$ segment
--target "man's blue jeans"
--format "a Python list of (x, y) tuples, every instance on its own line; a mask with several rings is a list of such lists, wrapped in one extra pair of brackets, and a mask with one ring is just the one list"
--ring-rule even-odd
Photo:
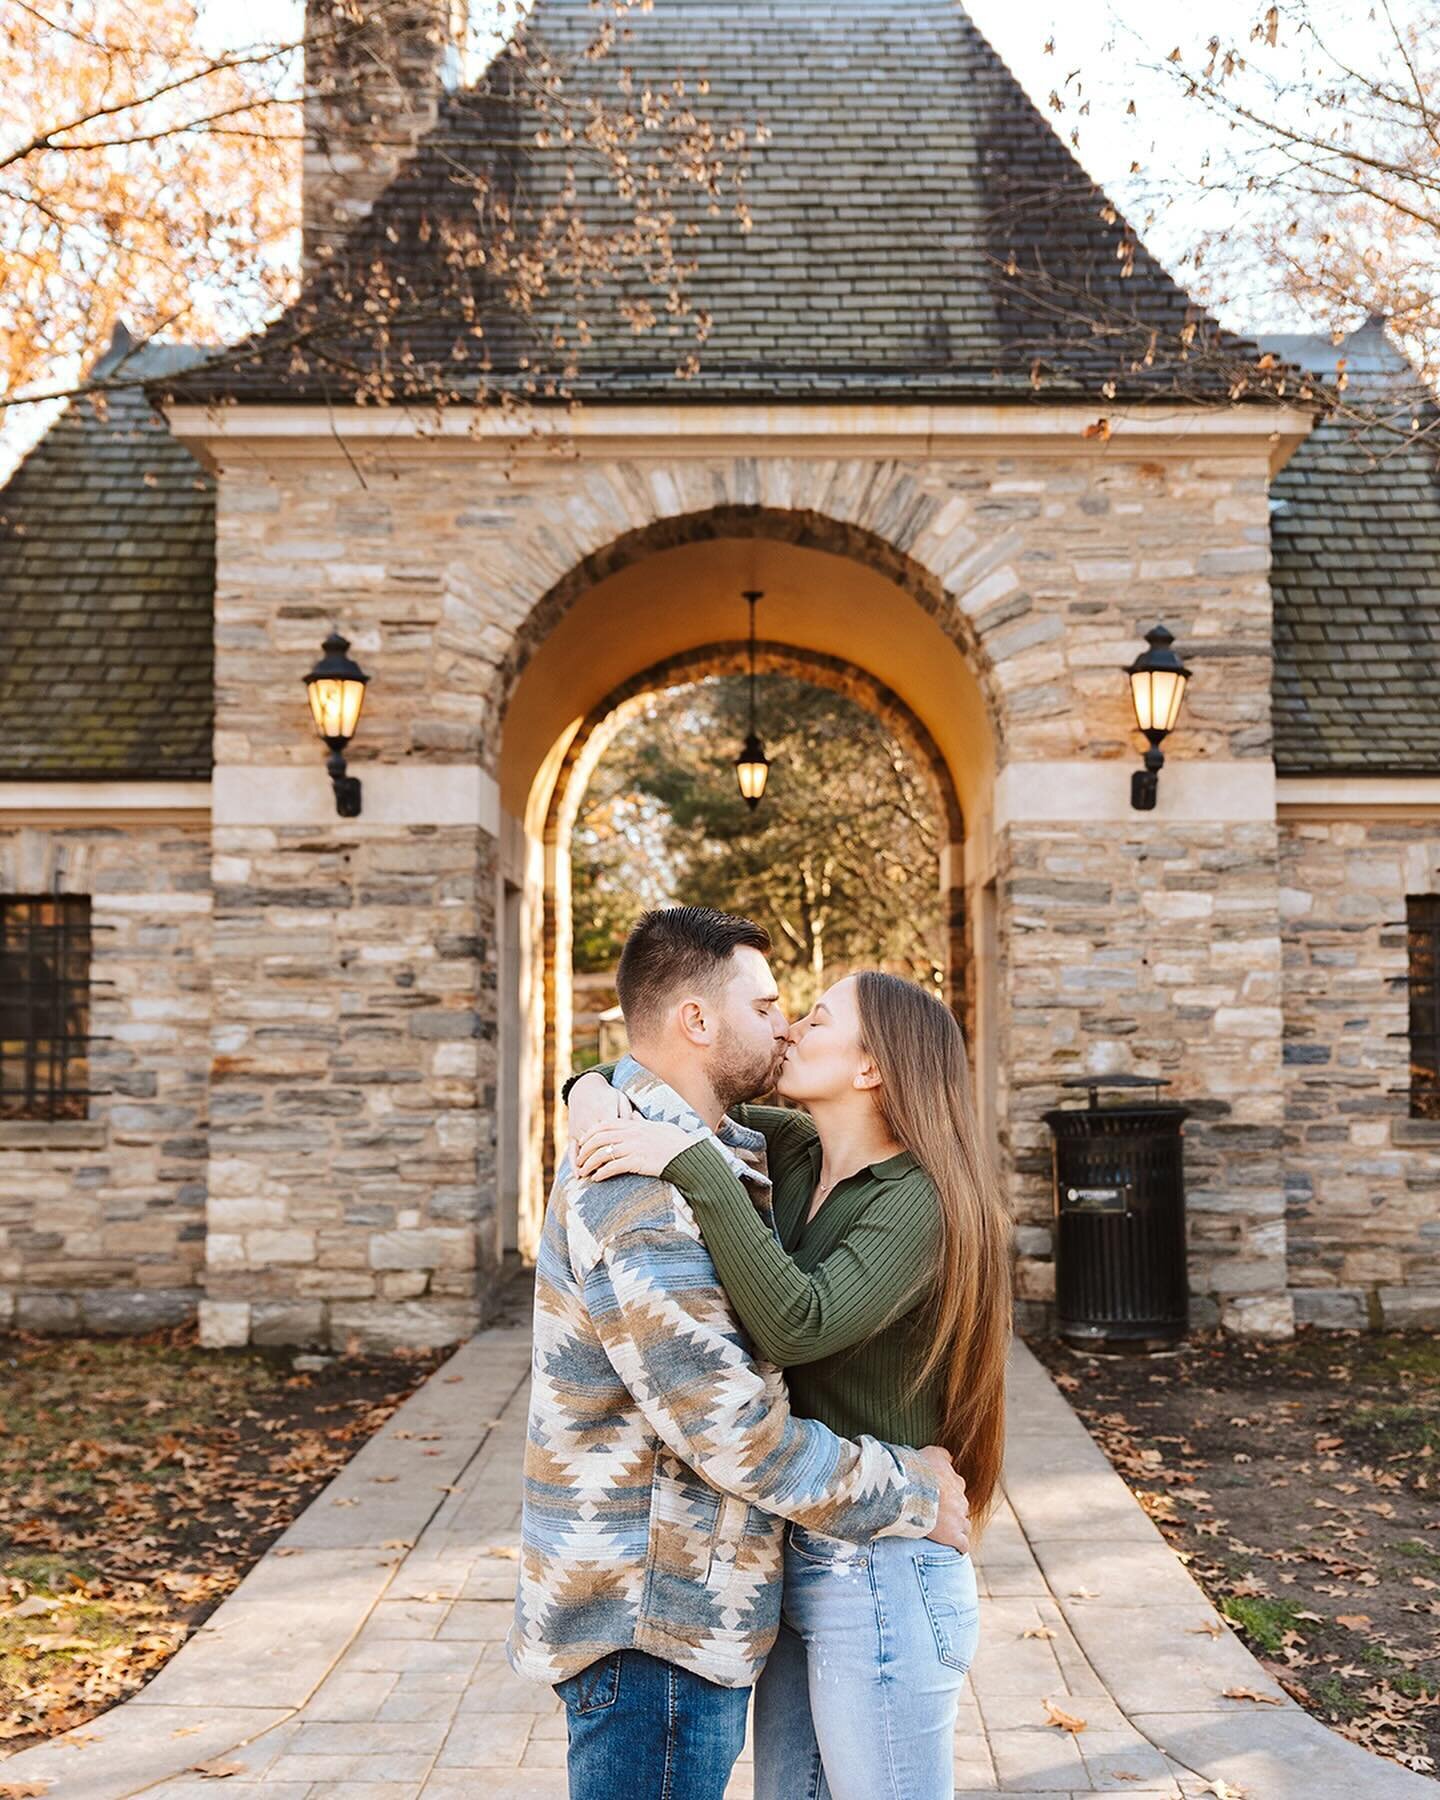
[(641, 1651), (621, 1650), (606, 1656), (554, 1687), (566, 1706), (568, 1741), (569, 1800), (721, 1800), (744, 1742), (750, 1688), (728, 1689)]

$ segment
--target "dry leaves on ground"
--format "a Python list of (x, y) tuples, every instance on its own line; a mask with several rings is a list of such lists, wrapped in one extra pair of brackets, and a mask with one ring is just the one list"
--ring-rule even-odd
[(287, 1351), (201, 1351), (189, 1329), (125, 1339), (0, 1338), (8, 1429), (0, 1434), (0, 1747), (10, 1749), (73, 1729), (141, 1687), (238, 1582), (268, 1546), (445, 1355), (445, 1351), (386, 1358), (338, 1356), (297, 1372)]
[[(1432, 1773), (1440, 1764), (1440, 1510), (1435, 1506), (1436, 1458), (1440, 1453), (1440, 1339), (1425, 1333), (1303, 1334), (1292, 1344), (1272, 1345), (1198, 1336), (1173, 1356), (1098, 1359), (1046, 1340), (1033, 1345), (1139, 1501), (1216, 1606), (1287, 1694), (1342, 1734), (1414, 1771)], [(1237, 1689), (1230, 1697), (1275, 1704), (1274, 1697)], [(1225, 1628), (1214, 1619), (1191, 1630), (1219, 1637)]]

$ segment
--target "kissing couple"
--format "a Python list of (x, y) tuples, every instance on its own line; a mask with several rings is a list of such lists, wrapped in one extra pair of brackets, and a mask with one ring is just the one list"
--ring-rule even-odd
[[(1010, 1334), (1009, 1221), (978, 1141), (962, 1032), (950, 1011), (915, 982), (867, 971), (837, 981), (793, 1027), (783, 1014), (761, 927), (711, 908), (674, 907), (643, 915), (624, 946), (616, 983), (632, 1049), (619, 1063), (566, 1083), (573, 1132), (550, 1198), (538, 1255), (519, 1585), (506, 1654), (515, 1670), (553, 1685), (566, 1709), (570, 1800), (721, 1800), (742, 1747), (753, 1687), (755, 1800), (950, 1800), (958, 1697), (978, 1642), (979, 1606), (969, 1547), (996, 1495), (1003, 1447), (1004, 1363)], [(789, 1106), (753, 1104), (773, 1089)]]

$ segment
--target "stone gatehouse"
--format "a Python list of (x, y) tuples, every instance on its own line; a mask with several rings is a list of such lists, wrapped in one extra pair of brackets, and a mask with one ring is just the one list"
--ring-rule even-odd
[[(1053, 1293), (1047, 1111), (1076, 1073), (1160, 1076), (1186, 1105), (1192, 1315), (1246, 1333), (1440, 1320), (1440, 589), (1440, 487), (1419, 443), (1387, 457), (1309, 400), (1340, 354), (1327, 340), (1243, 341), (1208, 320), (1114, 216), (961, 10), (946, 0), (656, 0), (625, 53), (641, 72), (704, 67), (715, 107), (766, 113), (744, 240), (701, 225), (696, 279), (715, 322), (698, 374), (677, 375), (673, 346), (598, 318), (573, 407), (360, 406), (339, 358), (299, 368), (282, 323), (217, 370), (183, 347), (116, 343), (103, 364), (151, 382), (68, 410), (0, 495), (0, 1017), (0, 1295), (20, 1327), (129, 1329), (197, 1314), (205, 1342), (449, 1343), (475, 1329), (505, 1254), (534, 1248), (569, 1041), (569, 832), (586, 778), (633, 697), (739, 663), (744, 588), (766, 592), (764, 663), (839, 688), (885, 715), (932, 775), (952, 840), (943, 858), (952, 998), (968, 1029), (985, 1128), (1014, 1207), (1020, 1305), (1039, 1325)], [(336, 155), (321, 82), (307, 110), (307, 284), (348, 256), (394, 259), (396, 285), (420, 284), (450, 161), (496, 77), (455, 88), (441, 56), (407, 62), (383, 139), (394, 165)], [(350, 767), (364, 782), (360, 817), (339, 818), (300, 682), (330, 630), (342, 631), (372, 680)], [(1163, 620), (1194, 673), (1151, 813), (1129, 803), (1140, 750), (1122, 670)], [(1096, 319), (1025, 304), (1015, 281), (1044, 245), (1072, 292), (1129, 317), (1161, 355), (1101, 359)], [(1407, 375), (1378, 321), (1345, 345), (1353, 388)], [(574, 34), (582, 0), (539, 0), (535, 28)], [(1290, 381), (1236, 381), (1281, 359)]]

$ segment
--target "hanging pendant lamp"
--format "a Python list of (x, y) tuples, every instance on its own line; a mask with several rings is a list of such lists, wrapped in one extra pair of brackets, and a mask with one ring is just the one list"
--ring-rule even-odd
[(743, 595), (750, 607), (749, 640), (749, 730), (744, 746), (734, 766), (741, 795), (752, 810), (757, 807), (765, 792), (768, 780), (769, 764), (757, 728), (756, 703), (756, 604), (764, 595), (758, 591), (748, 591)]

